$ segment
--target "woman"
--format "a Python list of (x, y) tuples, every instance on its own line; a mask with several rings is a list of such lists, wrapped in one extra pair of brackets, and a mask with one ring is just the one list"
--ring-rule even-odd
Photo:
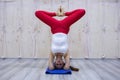
[[(71, 69), (69, 68), (73, 68), (70, 65), (70, 56), (68, 52), (68, 41), (67, 36), (69, 35), (67, 35), (69, 31), (71, 25), (81, 18), (85, 13), (85, 10), (83, 9), (78, 9), (68, 12), (64, 12), (63, 8), (60, 7), (56, 13), (54, 12), (49, 12), (40, 10), (35, 12), (36, 17), (38, 18), (45, 23), (50, 26), (52, 34), (52, 41), (51, 52), (49, 56), (49, 62), (48, 66), (49, 64), (48, 68), (51, 70), (56, 69), (54, 68), (61, 69), (62, 69), (62, 68), (66, 70)], [(58, 19), (52, 18), (55, 16), (60, 16), (58, 17), (66, 16), (65, 18), (61, 20), (56, 20)]]

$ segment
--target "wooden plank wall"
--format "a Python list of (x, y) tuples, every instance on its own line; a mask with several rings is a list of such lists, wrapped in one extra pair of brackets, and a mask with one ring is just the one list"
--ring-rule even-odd
[[(52, 11), (56, 11), (61, 4), (63, 8), (64, 7), (65, 11), (68, 11), (79, 8), (83, 8), (86, 9), (86, 15), (80, 20), (71, 26), (71, 29), (68, 35), (69, 37), (69, 45), (71, 57), (78, 58), (86, 58), (84, 57), (93, 58), (99, 58), (103, 57), (110, 58), (120, 58), (120, 1), (118, 0), (0, 0), (0, 57), (10, 57), (15, 58), (19, 57), (28, 58), (47, 58), (50, 51), (51, 34), (50, 29), (47, 25), (37, 19), (34, 14), (35, 11), (40, 9), (45, 10)], [(62, 18), (56, 17), (60, 20)]]

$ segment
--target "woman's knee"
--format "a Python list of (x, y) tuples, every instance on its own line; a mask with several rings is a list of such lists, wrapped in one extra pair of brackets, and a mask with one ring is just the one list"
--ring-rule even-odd
[(43, 11), (39, 11), (41, 10), (37, 11), (36, 10), (35, 15), (37, 16), (38, 18), (38, 16), (43, 14)]
[(84, 15), (86, 13), (85, 9), (78, 9), (78, 11), (79, 13)]

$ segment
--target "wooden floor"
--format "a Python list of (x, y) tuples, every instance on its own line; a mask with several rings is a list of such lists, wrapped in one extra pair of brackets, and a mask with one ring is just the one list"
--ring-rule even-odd
[(71, 65), (75, 65), (74, 66), (79, 68), (81, 70), (78, 72), (72, 72), (72, 75), (47, 75), (46, 76), (45, 71), (47, 67), (47, 59), (0, 59), (0, 80), (120, 80), (120, 60), (118, 59), (103, 59), (105, 60), (97, 59), (72, 59), (71, 61)]

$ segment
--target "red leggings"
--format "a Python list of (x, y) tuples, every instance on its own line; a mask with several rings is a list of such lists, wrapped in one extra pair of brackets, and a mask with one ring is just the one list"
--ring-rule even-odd
[(61, 32), (67, 34), (69, 32), (69, 28), (72, 24), (78, 20), (85, 14), (85, 10), (83, 9), (78, 9), (74, 10), (70, 12), (66, 12), (65, 15), (66, 16), (68, 17), (65, 17), (65, 18), (61, 20), (58, 20), (52, 17), (57, 15), (56, 14), (55, 12), (50, 12), (42, 11), (40, 10), (35, 12), (36, 17), (37, 17), (42, 21), (51, 27), (51, 31), (53, 34), (56, 33)]

